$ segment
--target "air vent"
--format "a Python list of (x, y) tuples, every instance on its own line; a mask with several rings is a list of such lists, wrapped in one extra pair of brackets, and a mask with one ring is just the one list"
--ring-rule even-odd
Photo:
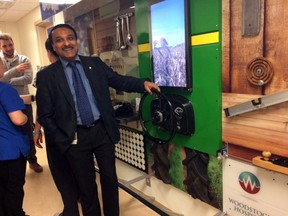
[(16, 0), (0, 0), (0, 9), (7, 9), (11, 7), (15, 4)]

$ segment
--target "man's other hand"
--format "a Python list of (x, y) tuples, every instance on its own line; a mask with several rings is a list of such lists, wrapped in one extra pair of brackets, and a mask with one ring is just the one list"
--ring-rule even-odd
[(19, 73), (24, 73), (25, 71), (26, 70), (30, 68), (31, 67), (30, 63), (22, 63), (17, 66), (16, 67), (16, 71)]

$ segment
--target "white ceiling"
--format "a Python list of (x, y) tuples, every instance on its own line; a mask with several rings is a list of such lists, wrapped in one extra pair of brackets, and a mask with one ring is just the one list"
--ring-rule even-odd
[[(39, 6), (39, 0), (15, 0), (11, 2), (10, 2), (6, 0), (0, 0), (0, 22), (4, 22), (2, 21), (9, 22), (15, 22), (19, 20), (37, 7)], [(10, 8), (6, 9), (5, 8), (6, 6)]]

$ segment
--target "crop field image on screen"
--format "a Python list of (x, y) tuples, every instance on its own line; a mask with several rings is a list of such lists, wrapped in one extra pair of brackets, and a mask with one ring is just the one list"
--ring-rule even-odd
[(165, 0), (151, 5), (151, 25), (152, 53), (153, 75), (154, 82), (161, 87), (175, 87), (186, 88), (189, 81), (187, 78), (187, 51), (185, 23), (185, 7), (184, 0), (174, 1), (176, 0)]

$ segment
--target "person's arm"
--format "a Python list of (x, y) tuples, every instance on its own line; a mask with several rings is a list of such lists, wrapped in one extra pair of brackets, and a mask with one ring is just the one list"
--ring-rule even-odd
[(16, 67), (12, 67), (14, 68), (10, 68), (9, 70), (5, 71), (3, 76), (0, 80), (3, 82), (8, 83), (10, 83), (11, 79), (17, 75)]
[(21, 126), (25, 124), (28, 120), (28, 116), (21, 111), (25, 109), (25, 106), (23, 102), (19, 96), (15, 88), (14, 88), (10, 85), (4, 85), (1, 91), (3, 91), (3, 93), (1, 97), (1, 101), (0, 102), (3, 107), (5, 111), (8, 115), (11, 121), (14, 125)]
[[(41, 125), (38, 121), (38, 116), (36, 113), (36, 121), (34, 129), (33, 134), (34, 145), (38, 147), (39, 148), (43, 148), (43, 146), (41, 145), (43, 142), (43, 137), (41, 129), (42, 126)], [(37, 111), (36, 112), (37, 114)]]
[(34, 131), (37, 132), (41, 131), (42, 126), (41, 125), (38, 121), (38, 119), (36, 119), (36, 121)]
[(22, 126), (23, 125), (28, 121), (28, 117), (20, 110), (16, 110), (18, 111), (15, 111), (8, 113), (10, 119), (13, 123), (14, 124), (18, 126)]
[(142, 78), (138, 78), (130, 76), (124, 76), (117, 73), (110, 67), (103, 62), (100, 58), (95, 58), (94, 56), (94, 60), (98, 62), (96, 63), (103, 68), (103, 70), (108, 79), (109, 85), (111, 87), (118, 90), (128, 92), (136, 92), (143, 93), (146, 91), (150, 94), (152, 94), (151, 90), (152, 88), (160, 92), (160, 88), (154, 83), (149, 81), (148, 79)]
[(2, 77), (3, 76), (5, 71), (4, 68), (3, 62), (0, 57), (0, 81)]
[[(2, 82), (8, 83), (12, 85), (27, 85), (32, 83), (33, 75), (33, 71), (31, 65), (31, 64), (28, 58), (24, 56), (21, 56), (21, 60), (20, 61), (21, 63), (16, 66), (9, 69), (10, 70), (5, 71), (4, 75), (1, 79)], [(19, 72), (23, 74), (23, 76), (18, 76)]]
[(31, 65), (31, 63), (26, 62), (24, 63), (19, 64), (21, 65), (16, 66), (16, 69), (17, 73), (23, 73), (23, 76), (19, 76), (11, 78), (10, 80), (10, 84), (13, 85), (27, 85), (32, 83), (33, 77), (33, 71)]
[(23, 100), (25, 105), (26, 104), (32, 104), (30, 103), (35, 101), (35, 96), (33, 95), (20, 95), (20, 96)]

